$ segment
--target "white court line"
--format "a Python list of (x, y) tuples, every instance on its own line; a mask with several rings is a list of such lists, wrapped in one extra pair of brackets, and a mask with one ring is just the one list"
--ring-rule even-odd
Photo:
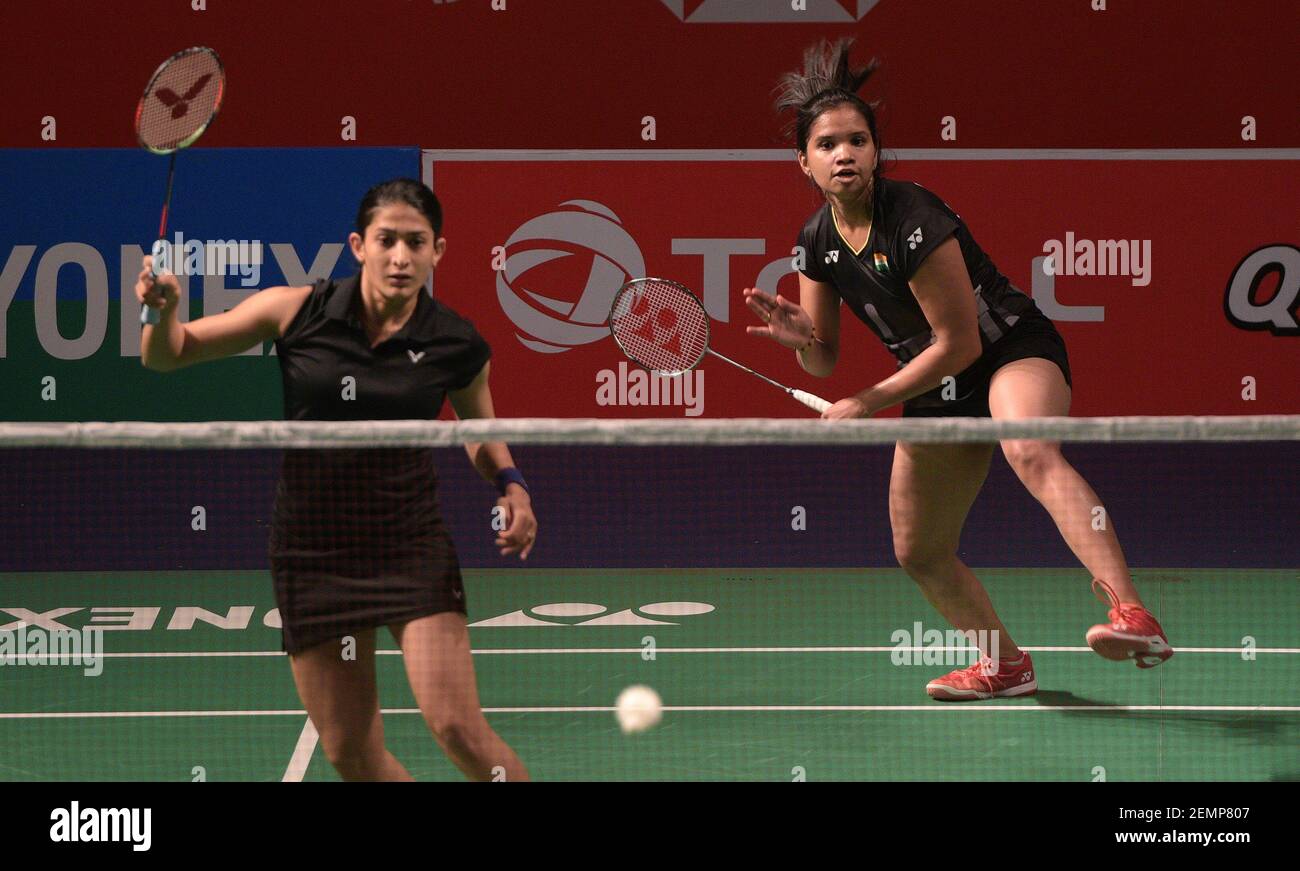
[(302, 782), (319, 739), (319, 734), (311, 720), (307, 717), (288, 765), (282, 778), (282, 782)]
[[(656, 653), (886, 653), (896, 651), (924, 652), (928, 651), (960, 653), (974, 648), (911, 646), (809, 646), (745, 647), (656, 647)], [(140, 659), (161, 658), (262, 657), (279, 657), (287, 655), (282, 651), (174, 651), (170, 652), (107, 652), (99, 655), (105, 658)], [(579, 647), (575, 648), (493, 648), (472, 650), (474, 655), (593, 654), (641, 654), (645, 648), (639, 647), (611, 648)], [(75, 658), (76, 654), (24, 654), (0, 657), (0, 664), (21, 664), (32, 658), (39, 664), (55, 660)], [(1175, 647), (1175, 653), (1205, 653), (1242, 654), (1244, 647)], [(1092, 653), (1088, 646), (1026, 646), (1021, 649), (1031, 653), (1048, 652)], [(1300, 654), (1300, 648), (1271, 647), (1252, 649), (1254, 654)], [(401, 655), (398, 649), (376, 650), (377, 655)]]
[[(1152, 160), (1163, 161), (1279, 160), (1286, 161), (1300, 160), (1300, 149), (1243, 147), (1226, 149), (1146, 148), (911, 148), (886, 149), (886, 156), (892, 155), (901, 160), (938, 161), (1004, 160), (1062, 160), (1113, 161)], [(794, 149), (772, 149), (423, 149), (422, 154), (426, 175), (435, 162), (598, 162), (618, 161), (641, 162), (794, 162)]]
[[(1097, 712), (1105, 711), (1162, 712), (1300, 713), (1300, 706), (1104, 705), (1038, 705), (1032, 704), (1006, 705), (962, 704), (934, 702), (925, 705), (754, 705), (720, 706), (667, 706), (662, 709), (668, 712), (993, 712), (1062, 711)], [(130, 711), (0, 713), (0, 720), (144, 718), (223, 717), (252, 716), (306, 716), (304, 710), (228, 710), (224, 711)], [(489, 707), (481, 709), (486, 713), (608, 713), (616, 709), (612, 706), (533, 706), (529, 707)], [(381, 709), (383, 714), (395, 715), (420, 714), (419, 708)]]

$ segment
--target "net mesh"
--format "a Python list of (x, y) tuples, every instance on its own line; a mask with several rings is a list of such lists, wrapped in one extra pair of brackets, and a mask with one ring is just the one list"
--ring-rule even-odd
[(215, 53), (206, 48), (192, 48), (169, 60), (158, 70), (142, 98), (137, 112), (136, 129), (140, 144), (154, 153), (166, 154), (189, 145), (204, 130), (219, 107), (224, 85), (224, 76), (220, 62)]
[[(444, 532), (463, 578), (479, 694), (489, 722), (539, 779), (804, 779), (1229, 780), (1294, 779), (1300, 772), (1300, 551), (1292, 531), (1300, 504), (1300, 417), (1034, 420), (714, 421), (682, 420), (0, 425), (0, 740), (23, 754), (2, 776), (44, 779), (230, 779), (338, 779), (321, 748), (303, 745), (306, 717), (281, 649), (284, 608), (305, 605), (276, 597), (276, 571), (299, 569), (342, 592), (350, 616), (313, 624), (339, 644), (409, 594), (408, 581), (447, 569)], [(966, 498), (971, 504), (952, 553), (987, 590), (1009, 637), (1031, 655), (1040, 689), (1030, 696), (947, 706), (926, 698), (926, 683), (971, 663), (992, 638), (959, 636), (923, 590), (946, 549), (942, 522), (918, 520), (917, 505), (946, 517)], [(1118, 541), (1136, 589), (1165, 630), (1176, 656), (1152, 671), (1102, 659), (1088, 648), (1084, 633), (1108, 617), (1088, 588), (1114, 564), (1107, 542)], [(419, 780), (459, 779), (420, 717), (393, 638), (377, 630), (375, 663), (388, 748)], [(539, 524), (538, 544), (526, 563), (497, 553), (497, 493), (474, 473), (459, 443), (505, 437), (529, 484)], [(930, 481), (930, 501), (899, 502), (906, 478), (892, 442), (903, 437), (923, 448), (990, 462), (986, 480), (949, 470)], [(1005, 458), (994, 439), (1034, 439), (1057, 445), (1074, 473), (1054, 496), (1034, 481), (1033, 464)], [(666, 705), (663, 724), (634, 740), (620, 734), (611, 709), (624, 687), (650, 685)], [(51, 650), (61, 629), (102, 647), (99, 668)], [(1056, 499), (1078, 515), (1062, 524), (1046, 506)]]
[(667, 374), (674, 374), (688, 370), (697, 365), (707, 349), (709, 336), (708, 316), (698, 298), (682, 285), (663, 279), (638, 279), (624, 286), (614, 300), (609, 320), (612, 333), (620, 347), (629, 358), (648, 369)]

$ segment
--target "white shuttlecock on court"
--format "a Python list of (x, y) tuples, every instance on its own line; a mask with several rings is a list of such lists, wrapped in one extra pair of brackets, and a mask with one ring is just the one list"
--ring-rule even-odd
[(641, 732), (651, 728), (658, 724), (662, 717), (662, 700), (656, 691), (646, 685), (632, 685), (623, 690), (617, 699), (615, 715), (623, 732), (629, 734)]

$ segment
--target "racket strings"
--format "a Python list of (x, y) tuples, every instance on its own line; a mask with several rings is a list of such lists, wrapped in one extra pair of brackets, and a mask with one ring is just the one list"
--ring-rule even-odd
[(620, 293), (611, 310), (610, 322), (611, 330), (626, 355), (641, 366), (654, 371), (673, 373), (688, 370), (696, 366), (707, 350), (709, 331), (708, 316), (699, 300), (688, 290), (672, 282), (657, 279), (630, 282)]
[(143, 146), (154, 152), (167, 153), (190, 144), (206, 127), (219, 107), (224, 85), (224, 75), (220, 62), (214, 53), (206, 49), (196, 49), (181, 54), (169, 60), (158, 71), (141, 100), (136, 121), (138, 138)]

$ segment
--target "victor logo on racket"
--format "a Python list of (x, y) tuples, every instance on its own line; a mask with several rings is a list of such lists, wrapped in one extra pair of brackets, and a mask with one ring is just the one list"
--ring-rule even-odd
[(182, 96), (178, 96), (167, 87), (159, 88), (155, 94), (156, 98), (166, 106), (171, 107), (171, 116), (174, 121), (187, 115), (189, 103), (202, 93), (207, 84), (212, 78), (212, 74), (205, 74), (199, 78), (189, 90)]
[(801, 403), (821, 414), (832, 404), (810, 393), (785, 386), (709, 348), (710, 325), (708, 315), (700, 299), (684, 285), (663, 278), (638, 278), (624, 284), (614, 296), (609, 317), (609, 327), (618, 346), (629, 359), (647, 369), (665, 375), (678, 375), (696, 367), (706, 354), (711, 354), (786, 392)]

